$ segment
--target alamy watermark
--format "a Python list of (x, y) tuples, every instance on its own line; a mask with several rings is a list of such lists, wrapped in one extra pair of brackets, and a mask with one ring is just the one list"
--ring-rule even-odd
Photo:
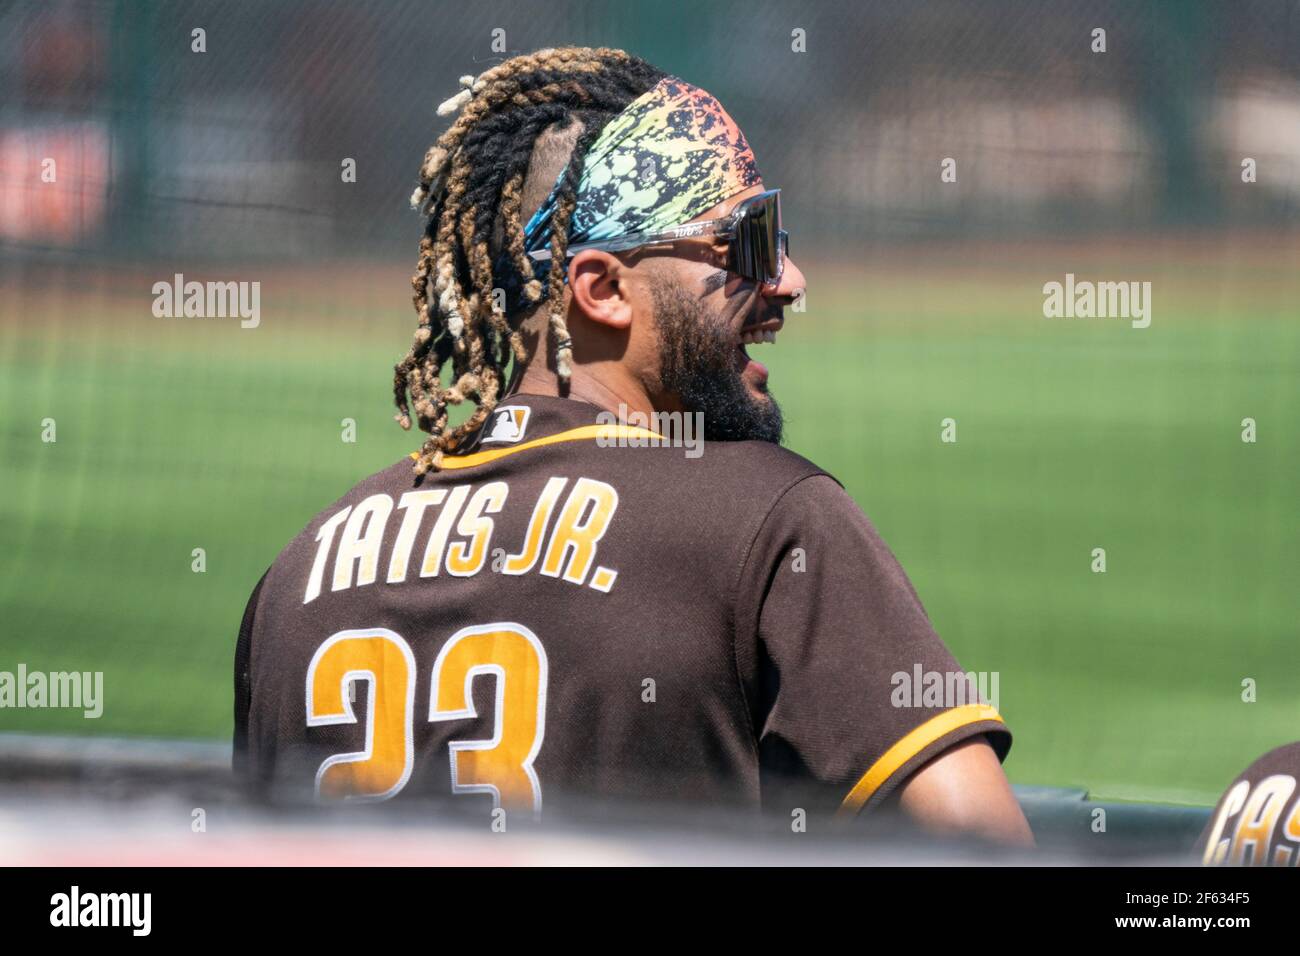
[(160, 281), (153, 284), (153, 316), (161, 318), (214, 318), (239, 317), (242, 329), (256, 328), (260, 323), (260, 281), (211, 281), (205, 282), (185, 281), (183, 274), (176, 273), (172, 282)]
[(911, 672), (899, 671), (891, 675), (891, 705), (897, 708), (940, 708), (945, 709), (973, 704), (987, 704), (998, 710), (1000, 672), (933, 671), (924, 669), (918, 662)]
[(1088, 280), (1076, 281), (1074, 273), (1066, 273), (1065, 282), (1049, 281), (1042, 288), (1044, 299), (1042, 311), (1045, 318), (1130, 318), (1132, 328), (1148, 328), (1152, 320), (1151, 281), (1092, 282)]
[(152, 894), (148, 892), (95, 893), (82, 891), (78, 885), (72, 885), (68, 893), (57, 893), (50, 897), (51, 910), (49, 920), (51, 926), (71, 928), (84, 927), (118, 927), (131, 929), (134, 936), (148, 936), (151, 931), (151, 912)]
[(620, 403), (617, 412), (603, 411), (597, 415), (597, 424), (604, 426), (626, 426), (597, 436), (596, 443), (599, 447), (679, 447), (685, 449), (685, 458), (699, 458), (703, 453), (704, 416), (702, 412), (670, 412), (658, 411), (649, 414), (629, 409), (626, 403)]
[(52, 672), (28, 671), (26, 664), (19, 663), (15, 672), (0, 670), (0, 708), (65, 709), (82, 709), (85, 718), (96, 719), (103, 714), (103, 672)]

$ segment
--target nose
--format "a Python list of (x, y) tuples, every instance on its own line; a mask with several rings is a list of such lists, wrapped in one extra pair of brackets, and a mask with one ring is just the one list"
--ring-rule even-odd
[(799, 297), (803, 295), (806, 287), (806, 280), (804, 275), (793, 259), (788, 256), (785, 259), (780, 282), (774, 288), (766, 289), (764, 294), (770, 298), (787, 300), (781, 304), (791, 304)]

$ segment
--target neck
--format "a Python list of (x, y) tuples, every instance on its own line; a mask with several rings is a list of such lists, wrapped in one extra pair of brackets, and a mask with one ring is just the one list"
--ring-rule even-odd
[(642, 386), (629, 377), (621, 375), (602, 375), (586, 367), (580, 366), (573, 368), (567, 390), (561, 391), (558, 375), (551, 369), (531, 362), (521, 373), (517, 386), (509, 394), (524, 395), (532, 394), (553, 397), (562, 397), (584, 401), (617, 415), (621, 405), (627, 413), (638, 412), (651, 416), (655, 410), (653, 402)]

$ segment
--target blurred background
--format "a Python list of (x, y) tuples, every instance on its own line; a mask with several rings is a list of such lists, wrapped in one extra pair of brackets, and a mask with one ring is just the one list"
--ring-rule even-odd
[[(0, 731), (228, 740), (234, 639), (249, 591), (283, 545), (331, 500), (419, 444), (392, 422), (390, 375), (414, 328), (409, 285), (421, 223), (407, 204), (424, 149), (448, 126), (433, 111), (470, 74), (517, 53), (566, 44), (622, 47), (713, 92), (747, 133), (768, 186), (781, 186), (792, 252), (810, 281), (805, 305), (763, 357), (788, 420), (787, 444), (838, 476), (898, 553), (938, 629), (966, 668), (1000, 673), (1000, 706), (1017, 738), (1006, 766), (1014, 783), (1083, 787), (1104, 798), (1207, 805), (1259, 753), (1300, 736), (1300, 23), (1300, 3), (1270, 0), (825, 3), (803, 2), (170, 2), (0, 2), (0, 670), (104, 671), (104, 712), (0, 709)], [(1044, 318), (1043, 285), (1081, 280), (1151, 282), (1151, 321)], [(184, 279), (260, 282), (260, 321), (155, 317), (153, 284)], [(941, 442), (942, 420), (955, 421), (957, 442)], [(941, 182), (943, 160), (955, 160), (956, 182)]]

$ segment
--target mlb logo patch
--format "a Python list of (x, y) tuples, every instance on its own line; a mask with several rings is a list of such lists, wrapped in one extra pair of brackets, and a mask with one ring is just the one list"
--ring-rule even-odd
[(499, 407), (492, 412), (482, 444), (495, 443), (514, 443), (523, 439), (531, 410), (525, 406), (512, 406), (508, 405)]

